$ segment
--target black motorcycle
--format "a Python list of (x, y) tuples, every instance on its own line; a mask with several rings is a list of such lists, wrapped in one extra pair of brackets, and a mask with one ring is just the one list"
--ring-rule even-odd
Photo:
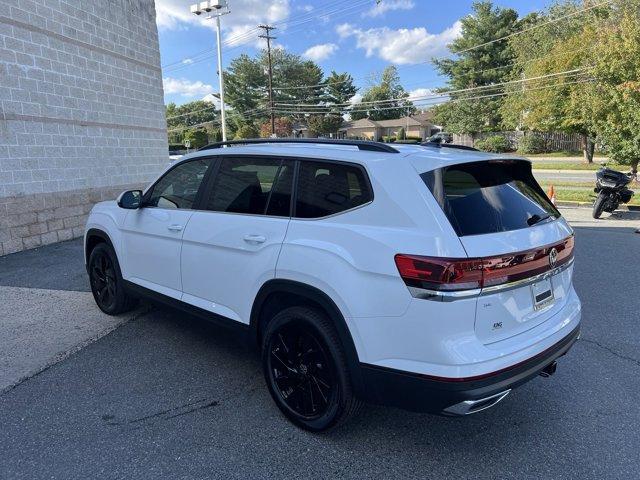
[(628, 173), (621, 172), (610, 169), (603, 165), (601, 169), (596, 172), (596, 186), (594, 190), (598, 195), (594, 203), (592, 212), (593, 218), (598, 219), (601, 215), (603, 211), (611, 213), (617, 209), (620, 204), (625, 204), (629, 202), (635, 193), (626, 186), (636, 177), (632, 172)]

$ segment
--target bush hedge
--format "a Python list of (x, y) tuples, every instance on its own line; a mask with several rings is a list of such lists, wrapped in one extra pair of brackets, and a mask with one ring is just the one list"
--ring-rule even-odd
[(500, 135), (494, 135), (481, 140), (477, 140), (475, 143), (475, 147), (482, 151), (494, 153), (503, 153), (508, 152), (513, 150), (508, 139), (504, 136)]
[(549, 149), (547, 143), (543, 137), (538, 135), (532, 134), (523, 136), (518, 143), (518, 152), (525, 154), (534, 154), (549, 153)]

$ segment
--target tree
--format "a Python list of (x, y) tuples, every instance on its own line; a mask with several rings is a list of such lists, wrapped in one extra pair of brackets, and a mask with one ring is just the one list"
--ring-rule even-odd
[(259, 132), (256, 127), (252, 124), (246, 124), (239, 127), (236, 131), (234, 139), (245, 139), (256, 138), (259, 136)]
[(597, 23), (595, 35), (598, 40), (590, 57), (594, 68), (592, 74), (596, 81), (589, 94), (589, 109), (599, 134), (611, 158), (623, 164), (631, 165), (633, 171), (637, 171), (640, 154), (640, 14), (640, 0), (615, 0), (612, 8), (608, 12), (610, 17)]
[(307, 120), (307, 124), (310, 131), (314, 136), (334, 134), (337, 133), (343, 122), (343, 116), (336, 114), (316, 114), (308, 116)]
[[(363, 95), (362, 100), (354, 105), (351, 114), (351, 118), (355, 120), (367, 118), (373, 121), (400, 118), (414, 113), (416, 109), (412, 102), (407, 99), (409, 95), (402, 86), (395, 66), (388, 66), (383, 72), (378, 83), (370, 86)], [(381, 103), (368, 103), (370, 102), (383, 102)]]
[(330, 75), (324, 80), (325, 88), (323, 99), (325, 104), (329, 107), (331, 112), (335, 114), (342, 115), (348, 112), (349, 108), (348, 103), (359, 90), (354, 84), (352, 76), (347, 73), (339, 74), (333, 70)]
[(472, 4), (473, 14), (467, 16), (462, 19), (462, 34), (449, 45), (449, 50), (455, 54), (455, 58), (433, 60), (433, 64), (440, 73), (448, 78), (448, 87), (439, 91), (443, 93), (450, 92), (450, 101), (434, 107), (434, 119), (437, 124), (444, 125), (448, 131), (461, 134), (500, 130), (502, 126), (502, 117), (500, 111), (502, 98), (470, 98), (495, 93), (496, 89), (477, 90), (466, 93), (459, 91), (479, 87), (486, 87), (509, 80), (512, 74), (509, 67), (513, 62), (514, 56), (508, 40), (492, 41), (506, 36), (522, 28), (517, 13), (514, 9), (494, 7), (490, 1), (483, 1)]
[(182, 104), (178, 106), (173, 102), (166, 105), (166, 111), (167, 127), (170, 129), (180, 127), (187, 127), (200, 124), (207, 122), (213, 122), (218, 120), (218, 114), (214, 104), (206, 101), (199, 100)]
[[(287, 137), (291, 135), (293, 130), (292, 123), (290, 119), (285, 117), (275, 117), (275, 133), (277, 137)], [(260, 132), (260, 137), (267, 138), (271, 136), (271, 121), (266, 121), (261, 125)]]
[(207, 145), (209, 141), (206, 130), (202, 128), (198, 128), (196, 129), (187, 129), (184, 133), (183, 142), (190, 141), (190, 149), (197, 149)]
[[(263, 50), (253, 59), (244, 53), (232, 61), (224, 76), (226, 93), (225, 101), (241, 116), (256, 118), (261, 122), (269, 117), (268, 86), (268, 78), (267, 74), (268, 62), (267, 51)], [(303, 103), (320, 104), (323, 93), (323, 86), (309, 88), (309, 86), (322, 84), (323, 70), (312, 61), (304, 60), (298, 55), (287, 52), (283, 49), (273, 49), (272, 54), (274, 98), (276, 105), (275, 110), (295, 110), (290, 104), (280, 107), (276, 103), (294, 104)], [(291, 114), (298, 121), (303, 119), (303, 114)]]
[[(514, 79), (539, 79), (518, 83), (508, 89), (509, 94), (501, 109), (506, 125), (540, 131), (557, 131), (580, 134), (583, 139), (583, 150), (585, 161), (592, 162), (595, 142), (595, 125), (586, 105), (587, 93), (591, 87), (583, 81), (589, 79), (587, 70), (593, 59), (592, 50), (583, 46), (598, 43), (595, 27), (604, 10), (594, 9), (560, 22), (549, 21), (582, 10), (582, 6), (571, 1), (552, 6), (546, 13), (528, 16), (530, 25), (544, 25), (511, 38), (510, 43), (517, 62), (514, 71)], [(572, 72), (559, 75), (562, 72)]]

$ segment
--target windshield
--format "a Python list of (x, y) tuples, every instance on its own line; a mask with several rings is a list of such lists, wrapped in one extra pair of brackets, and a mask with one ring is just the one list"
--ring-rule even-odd
[(533, 176), (529, 162), (518, 160), (496, 160), (455, 165), (423, 173), (421, 177), (440, 205), (459, 236), (477, 235), (523, 229), (558, 218), (560, 214), (551, 203)]

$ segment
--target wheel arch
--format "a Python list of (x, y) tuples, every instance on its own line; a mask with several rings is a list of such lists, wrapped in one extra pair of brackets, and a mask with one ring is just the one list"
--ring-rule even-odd
[(110, 237), (106, 232), (100, 229), (96, 228), (92, 228), (87, 231), (85, 238), (84, 252), (85, 256), (85, 264), (88, 270), (89, 257), (91, 252), (98, 244), (102, 243), (106, 243), (115, 253), (115, 249)]
[(320, 309), (328, 316), (335, 328), (345, 353), (348, 368), (355, 392), (359, 396), (364, 395), (364, 386), (362, 378), (358, 354), (348, 326), (342, 313), (334, 301), (324, 292), (314, 286), (291, 280), (275, 279), (267, 282), (263, 285), (256, 296), (251, 310), (249, 330), (249, 339), (251, 346), (259, 350), (261, 346), (261, 335), (267, 320), (279, 311), (294, 305), (310, 305)]

